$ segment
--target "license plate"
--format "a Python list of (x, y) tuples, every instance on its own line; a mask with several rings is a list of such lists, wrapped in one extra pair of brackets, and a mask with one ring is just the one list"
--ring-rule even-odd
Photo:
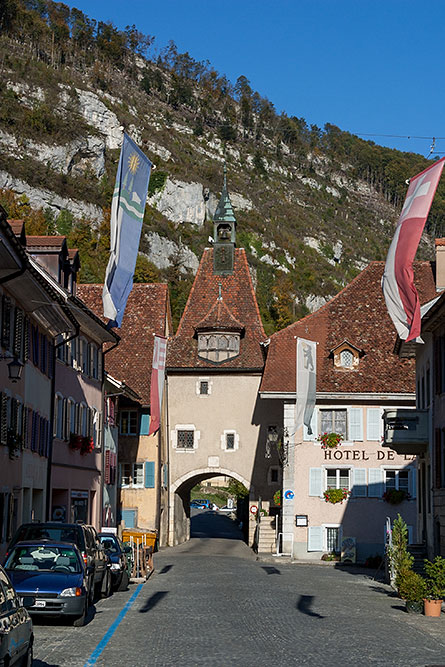
[(39, 608), (43, 608), (46, 607), (46, 601), (44, 600), (36, 600), (34, 606), (35, 607)]

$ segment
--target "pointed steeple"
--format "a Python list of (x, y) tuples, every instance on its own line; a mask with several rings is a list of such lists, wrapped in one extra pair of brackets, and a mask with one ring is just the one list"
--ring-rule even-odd
[(214, 215), (214, 273), (218, 275), (229, 275), (233, 273), (234, 250), (236, 243), (236, 220), (228, 192), (227, 187), (227, 172), (226, 163), (224, 163), (224, 178), (223, 187), (219, 203)]

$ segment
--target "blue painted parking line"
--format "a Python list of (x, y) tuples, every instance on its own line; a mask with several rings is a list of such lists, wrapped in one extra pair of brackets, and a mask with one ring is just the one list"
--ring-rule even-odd
[(115, 620), (96, 647), (83, 667), (89, 667), (96, 664), (97, 660), (105, 648), (121, 622), (134, 603), (144, 584), (140, 583), (137, 588), (129, 600), (125, 605)]

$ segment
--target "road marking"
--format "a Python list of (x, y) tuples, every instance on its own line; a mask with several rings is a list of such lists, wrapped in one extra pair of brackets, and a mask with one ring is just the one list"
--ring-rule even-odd
[(137, 597), (142, 589), (144, 584), (142, 583), (138, 585), (136, 590), (120, 612), (116, 619), (105, 634), (96, 647), (83, 667), (89, 667), (96, 664), (97, 660), (105, 648), (121, 622), (134, 603)]

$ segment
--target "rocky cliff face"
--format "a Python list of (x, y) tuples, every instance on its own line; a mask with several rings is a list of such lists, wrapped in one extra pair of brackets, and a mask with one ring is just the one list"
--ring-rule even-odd
[[(196, 271), (201, 253), (212, 230), (211, 222), (221, 191), (223, 161), (227, 162), (229, 191), (238, 222), (238, 244), (246, 247), (262, 308), (275, 315), (285, 306), (288, 320), (318, 308), (371, 260), (384, 258), (396, 215), (394, 208), (370, 183), (360, 180), (350, 164), (335, 162), (318, 150), (295, 153), (284, 141), (272, 142), (265, 131), (249, 138), (240, 123), (235, 127), (240, 140), (223, 143), (217, 131), (221, 111), (214, 109), (214, 123), (196, 130), (197, 114), (180, 105), (173, 105), (134, 86), (126, 86), (124, 77), (113, 71), (105, 91), (98, 87), (92, 72), (49, 72), (47, 86), (41, 74), (37, 86), (32, 73), (11, 68), (3, 73), (1, 99), (21, 111), (25, 124), (3, 122), (0, 113), (0, 186), (26, 196), (33, 207), (51, 210), (56, 218), (65, 209), (77, 220), (89, 220), (93, 230), (99, 228), (104, 206), (109, 206), (124, 129), (144, 150), (156, 167), (152, 174), (140, 252), (160, 270), (160, 279), (171, 266), (173, 257), (180, 257), (179, 272), (189, 275)], [(166, 87), (173, 85), (166, 72), (161, 72)], [(143, 62), (137, 65), (143, 72), (147, 65)]]

